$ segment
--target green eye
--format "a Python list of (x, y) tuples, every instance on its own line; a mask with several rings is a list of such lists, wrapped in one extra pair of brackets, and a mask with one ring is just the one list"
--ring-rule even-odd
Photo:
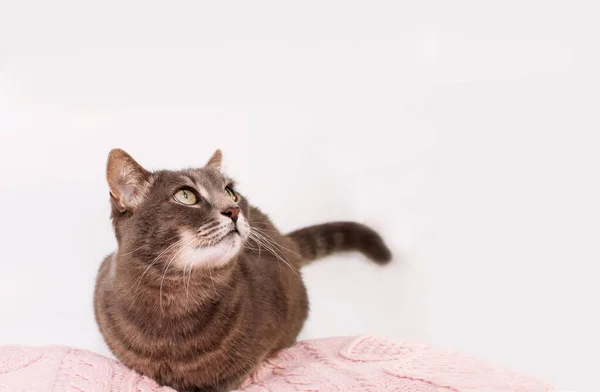
[(238, 197), (234, 190), (229, 186), (228, 185), (225, 189), (225, 190), (230, 198), (235, 202), (239, 201), (238, 200)]
[(182, 204), (187, 205), (193, 205), (197, 203), (197, 199), (194, 193), (188, 190), (182, 189), (175, 193), (174, 198), (174, 199)]

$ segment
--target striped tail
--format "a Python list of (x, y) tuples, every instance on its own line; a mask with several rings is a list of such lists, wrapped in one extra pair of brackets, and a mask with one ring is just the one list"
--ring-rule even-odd
[(297, 243), (301, 254), (308, 262), (324, 257), (337, 252), (356, 251), (360, 252), (378, 264), (383, 265), (389, 263), (392, 257), (391, 251), (385, 244), (379, 234), (372, 229), (364, 225), (353, 222), (333, 222), (308, 227), (297, 230), (287, 235)]

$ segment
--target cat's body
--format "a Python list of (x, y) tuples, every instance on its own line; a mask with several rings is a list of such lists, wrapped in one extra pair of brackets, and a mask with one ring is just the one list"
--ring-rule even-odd
[[(110, 153), (108, 173), (113, 209), (113, 221), (120, 248), (104, 260), (98, 275), (95, 294), (95, 315), (102, 334), (115, 356), (131, 368), (179, 391), (226, 391), (236, 388), (267, 357), (294, 343), (308, 314), (308, 300), (299, 268), (314, 259), (336, 251), (359, 250), (381, 264), (390, 260), (389, 251), (375, 232), (359, 223), (343, 222), (313, 226), (285, 235), (280, 233), (266, 216), (229, 188), (227, 179), (220, 173), (220, 153), (203, 169), (174, 172), (147, 172), (121, 150)], [(226, 200), (218, 194), (224, 189), (230, 200)], [(192, 193), (195, 204), (188, 204)], [(181, 188), (188, 192), (184, 200)]]
[[(163, 384), (182, 389), (194, 386), (202, 390), (225, 390), (236, 385), (270, 353), (293, 344), (307, 316), (308, 306), (306, 291), (296, 266), (301, 262), (295, 254), (281, 249), (277, 249), (292, 264), (292, 268), (284, 265), (265, 249), (261, 248), (260, 255), (249, 247), (258, 247), (257, 242), (242, 250), (236, 262), (219, 269), (209, 271), (193, 270), (191, 276), (173, 271), (165, 276), (162, 289), (163, 302), (160, 306), (160, 284), (165, 267), (149, 268), (143, 280), (137, 281), (148, 265), (143, 262), (124, 261), (120, 263), (111, 256), (104, 261), (98, 277), (97, 316), (101, 330), (113, 352), (125, 364), (150, 376)], [(251, 216), (256, 219), (256, 224), (269, 230), (276, 230), (258, 210), (252, 209)], [(292, 240), (273, 232), (276, 241), (284, 246), (296, 249)], [(118, 279), (110, 279), (111, 262), (116, 264)], [(122, 301), (114, 301), (115, 294), (121, 297)]]

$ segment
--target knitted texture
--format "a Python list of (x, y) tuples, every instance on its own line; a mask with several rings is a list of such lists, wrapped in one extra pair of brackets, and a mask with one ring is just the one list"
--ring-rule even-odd
[[(550, 386), (532, 377), (489, 365), (480, 360), (452, 352), (432, 348), (422, 345), (368, 336), (363, 336), (356, 338), (331, 338), (300, 342), (264, 363), (258, 371), (249, 378), (238, 392), (348, 392), (353, 391), (374, 392), (548, 392), (553, 390)], [(160, 387), (151, 379), (139, 375), (118, 362), (84, 350), (62, 347), (36, 347), (8, 346), (0, 348), (0, 392), (173, 392), (172, 388)]]

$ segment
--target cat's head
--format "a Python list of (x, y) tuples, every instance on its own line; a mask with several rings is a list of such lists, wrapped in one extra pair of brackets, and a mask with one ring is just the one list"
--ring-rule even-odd
[(145, 169), (123, 150), (115, 149), (110, 152), (107, 167), (107, 178), (110, 190), (113, 224), (119, 247), (120, 254), (129, 254), (152, 263), (169, 263), (174, 268), (186, 268), (208, 266), (222, 266), (233, 260), (240, 251), (250, 232), (248, 220), (249, 208), (248, 203), (234, 188), (233, 181), (221, 172), (222, 156), (220, 149), (216, 151), (203, 168), (176, 171), (164, 170), (152, 172)]

